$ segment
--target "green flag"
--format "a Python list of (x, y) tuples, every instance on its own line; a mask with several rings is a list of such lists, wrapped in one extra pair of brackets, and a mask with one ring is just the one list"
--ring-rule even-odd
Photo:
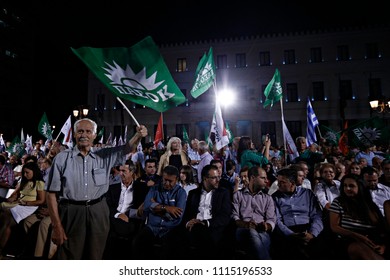
[(16, 155), (20, 158), (26, 151), (25, 152), (25, 147), (24, 143), (20, 140), (19, 136), (16, 136), (13, 140), (11, 144), (6, 150), (10, 153), (14, 155)]
[(212, 47), (210, 47), (208, 54), (205, 53), (201, 59), (197, 67), (195, 75), (196, 80), (191, 90), (191, 95), (195, 98), (197, 98), (211, 87), (214, 81), (216, 76), (215, 65), (214, 63)]
[(50, 140), (52, 139), (52, 135), (53, 131), (52, 132), (51, 127), (48, 121), (48, 119), (45, 112), (44, 112), (42, 117), (39, 123), (38, 128), (38, 132), (48, 139)]
[(99, 48), (83, 47), (72, 50), (87, 66), (106, 87), (116, 96), (153, 109), (159, 112), (163, 112), (169, 109), (185, 102), (185, 97), (182, 93), (173, 79), (159, 51), (152, 38), (148, 36), (136, 44), (129, 48), (122, 47), (110, 48)]
[(98, 133), (97, 138), (99, 138), (103, 136), (104, 134), (104, 130), (105, 130), (103, 126)]
[(234, 138), (233, 134), (227, 122), (225, 122), (225, 128), (228, 135), (229, 141), (229, 143), (232, 143)]
[(186, 129), (184, 125), (183, 126), (183, 141), (187, 143), (190, 143), (190, 140)]
[(319, 125), (320, 129), (322, 132), (322, 137), (327, 140), (328, 143), (334, 146), (338, 146), (340, 135), (340, 133), (338, 132), (336, 132), (330, 128), (323, 125)]
[(383, 144), (388, 145), (390, 137), (390, 129), (386, 124), (383, 119), (382, 119), (377, 116), (369, 119), (358, 123), (349, 127), (348, 128), (348, 135), (349, 143), (354, 145), (358, 147), (362, 147), (366, 145), (372, 145)]
[(273, 106), (273, 104), (279, 101), (282, 97), (282, 88), (281, 83), (280, 74), (278, 69), (276, 69), (273, 77), (265, 89), (264, 94), (266, 98), (265, 103), (264, 101), (263, 108), (264, 108), (269, 105)]

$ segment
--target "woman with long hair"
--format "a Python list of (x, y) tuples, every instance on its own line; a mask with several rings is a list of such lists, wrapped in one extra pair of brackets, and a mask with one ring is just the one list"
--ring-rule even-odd
[(364, 186), (362, 181), (355, 174), (346, 174), (341, 182), (340, 196), (334, 199), (329, 209), (330, 229), (337, 237), (334, 244), (335, 250), (337, 250), (349, 259), (384, 259), (384, 253), (386, 248), (385, 243), (385, 221), (379, 209), (373, 201), (369, 192)]
[(182, 149), (181, 139), (177, 137), (171, 137), (168, 142), (167, 144), (166, 151), (165, 153), (161, 155), (158, 167), (157, 174), (161, 176), (162, 176), (162, 171), (166, 166), (171, 165), (175, 166), (176, 168), (180, 170), (181, 166), (189, 164), (189, 160), (188, 156)]
[(197, 188), (199, 186), (195, 183), (192, 168), (190, 165), (183, 165), (180, 169), (179, 179), (179, 183), (184, 190), (186, 191), (188, 197), (189, 190), (190, 191)]
[(269, 137), (266, 137), (263, 144), (264, 144), (263, 152), (260, 154), (252, 150), (253, 144), (252, 139), (248, 136), (242, 136), (239, 141), (237, 153), (237, 160), (241, 167), (248, 166), (249, 169), (253, 166), (262, 166), (268, 163), (269, 159), (269, 150), (271, 143)]

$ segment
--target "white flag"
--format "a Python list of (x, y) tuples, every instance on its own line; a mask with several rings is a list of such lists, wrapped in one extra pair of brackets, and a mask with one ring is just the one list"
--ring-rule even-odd
[(115, 136), (112, 142), (112, 147), (116, 147), (117, 145), (117, 140), (116, 136)]
[(112, 134), (111, 131), (106, 142), (107, 147), (108, 146), (112, 146)]
[(120, 146), (124, 145), (124, 140), (123, 142), (122, 136), (120, 136), (118, 142), (118, 146)]
[(127, 142), (127, 125), (125, 126), (124, 137), (123, 138), (124, 142)]
[(219, 151), (221, 149), (229, 143), (229, 139), (222, 116), (222, 114), (218, 99), (216, 99), (216, 102), (215, 113), (214, 113), (209, 137), (212, 139), (214, 138), (210, 135), (214, 133), (216, 147)]
[(296, 158), (299, 157), (299, 153), (297, 149), (294, 141), (283, 119), (282, 120), (283, 128), (283, 132), (284, 138), (286, 141), (286, 145), (285, 149), (287, 154), (289, 155), (290, 161), (292, 161)]
[(67, 145), (69, 149), (70, 148), (73, 148), (72, 132), (72, 129), (69, 129), (68, 132), (68, 134), (64, 136), (64, 138), (62, 142), (62, 144)]
[(27, 133), (27, 137), (24, 143), (25, 143), (25, 149), (27, 154), (29, 154), (33, 151), (32, 136), (29, 136)]
[(61, 134), (62, 132), (65, 136), (65, 137), (69, 134), (69, 130), (71, 130), (71, 116), (70, 114), (68, 118), (62, 127), (61, 130)]
[(26, 141), (24, 140), (26, 140), (24, 135), (23, 128), (21, 130), (21, 141), (22, 143)]

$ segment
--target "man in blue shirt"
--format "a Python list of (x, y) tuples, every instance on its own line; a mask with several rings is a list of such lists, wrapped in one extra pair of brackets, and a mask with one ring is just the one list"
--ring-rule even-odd
[(276, 227), (273, 233), (271, 245), (276, 258), (289, 259), (308, 259), (315, 258), (316, 248), (317, 243), (316, 239), (323, 230), (322, 213), (317, 199), (312, 191), (296, 185), (297, 179), (297, 170), (290, 168), (283, 168), (277, 174), (279, 190), (272, 195), (275, 203), (277, 219)]
[(175, 258), (174, 254), (176, 246), (177, 234), (176, 230), (181, 222), (186, 204), (187, 195), (185, 190), (178, 184), (179, 172), (177, 168), (171, 165), (167, 165), (163, 170), (163, 178), (161, 184), (156, 185), (151, 188), (146, 197), (144, 203), (144, 212), (147, 218), (147, 224), (139, 233), (135, 238), (133, 242), (133, 250), (135, 259), (156, 259), (157, 257), (154, 253), (153, 247), (156, 243), (162, 246), (160, 258)]

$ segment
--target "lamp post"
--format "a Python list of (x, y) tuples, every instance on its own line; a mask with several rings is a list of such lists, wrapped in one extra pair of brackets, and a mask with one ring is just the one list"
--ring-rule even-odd
[(73, 110), (73, 116), (77, 119), (81, 119), (87, 117), (89, 111), (88, 106), (79, 106)]
[(370, 104), (371, 109), (375, 110), (379, 113), (382, 113), (384, 118), (384, 115), (390, 111), (390, 101), (389, 101), (385, 99), (381, 99), (377, 100), (373, 100), (369, 102)]

